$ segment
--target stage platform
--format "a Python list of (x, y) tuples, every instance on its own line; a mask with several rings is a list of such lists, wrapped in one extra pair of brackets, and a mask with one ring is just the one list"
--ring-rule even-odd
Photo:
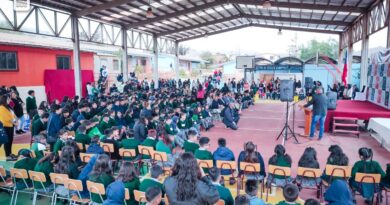
[(332, 127), (333, 117), (347, 117), (356, 118), (360, 120), (368, 120), (371, 118), (390, 118), (390, 110), (388, 110), (384, 108), (367, 101), (360, 101), (342, 100), (338, 100), (337, 102), (337, 106), (336, 110), (328, 110), (326, 119), (325, 124), (325, 131), (328, 132), (330, 131)]

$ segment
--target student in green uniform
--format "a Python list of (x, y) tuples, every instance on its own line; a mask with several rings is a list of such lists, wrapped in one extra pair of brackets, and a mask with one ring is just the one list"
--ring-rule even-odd
[(166, 134), (173, 135), (174, 137), (174, 143), (181, 147), (183, 146), (184, 142), (184, 138), (180, 136), (176, 128), (175, 130), (172, 124), (172, 118), (168, 116), (166, 116), (165, 121), (165, 126), (164, 124), (165, 132)]
[[(22, 149), (18, 151), (19, 160), (15, 162), (14, 167), (14, 168), (21, 169), (25, 169), (28, 173), (29, 169), (33, 171), (37, 162), (37, 160), (36, 159), (31, 157), (31, 151), (27, 149)], [(18, 189), (22, 189), (27, 188), (26, 185), (22, 179), (16, 179), (16, 185)], [(29, 179), (25, 179), (26, 182), (28, 186), (31, 186), (31, 180)]]
[(164, 172), (161, 166), (157, 165), (155, 165), (151, 167), (150, 172), (150, 177), (146, 176), (143, 178), (139, 187), (139, 190), (143, 192), (146, 192), (147, 189), (151, 187), (157, 186), (158, 187), (162, 190), (163, 189), (163, 185), (161, 182)]
[(185, 151), (186, 152), (190, 152), (194, 154), (196, 150), (198, 150), (200, 146), (199, 145), (197, 142), (197, 134), (195, 130), (189, 130), (188, 133), (188, 140), (185, 141), (183, 147), (183, 148)]
[(283, 195), (285, 199), (285, 200), (279, 202), (277, 205), (300, 205), (300, 203), (297, 203), (296, 200), (298, 199), (299, 195), (299, 189), (297, 185), (293, 184), (287, 184), (283, 189)]
[(119, 171), (119, 173), (117, 179), (118, 181), (122, 181), (124, 184), (125, 188), (127, 188), (128, 189), (130, 194), (130, 199), (125, 203), (128, 205), (136, 205), (139, 203), (135, 201), (134, 194), (134, 190), (138, 190), (140, 185), (140, 183), (137, 173), (133, 164), (134, 163), (128, 162), (123, 162)]
[[(205, 160), (213, 160), (213, 156), (211, 152), (209, 151), (210, 147), (210, 139), (207, 137), (201, 137), (199, 140), (200, 147), (199, 149), (195, 151), (195, 155), (194, 155), (196, 159)], [(208, 173), (208, 168), (203, 168), (204, 172), (207, 173)]]
[(167, 134), (165, 135), (164, 135), (163, 139), (159, 140), (156, 145), (156, 151), (163, 152), (165, 152), (166, 153), (168, 158), (168, 162), (164, 163), (164, 166), (171, 167), (172, 167), (175, 161), (175, 160), (178, 156), (179, 153), (176, 148), (175, 150), (174, 136), (172, 135)]
[(138, 147), (140, 144), (140, 142), (136, 139), (134, 138), (133, 133), (127, 133), (126, 138), (124, 139), (122, 139), (121, 146), (122, 144), (122, 148), (127, 149), (131, 149), (135, 150), (136, 154), (137, 155), (132, 158), (128, 157), (123, 158), (126, 160), (131, 160), (138, 156)]
[(80, 171), (78, 169), (77, 162), (76, 164), (75, 157), (75, 152), (73, 147), (69, 146), (64, 146), (61, 151), (61, 155), (57, 164), (55, 165), (54, 170), (55, 173), (66, 174), (68, 174), (69, 178), (72, 179), (77, 179), (79, 175)]
[(366, 202), (370, 202), (372, 201), (372, 197), (374, 197), (375, 192), (380, 192), (379, 184), (375, 184), (374, 186), (371, 184), (363, 183), (359, 183), (354, 180), (355, 178), (356, 173), (379, 174), (380, 174), (382, 178), (386, 175), (378, 162), (373, 160), (373, 154), (372, 149), (365, 147), (361, 147), (358, 152), (360, 159), (359, 161), (355, 162), (354, 166), (353, 166), (350, 180), (350, 184), (353, 190), (358, 192), (364, 197)]
[[(86, 150), (85, 148), (85, 144), (86, 145), (90, 144), (91, 140), (91, 139), (86, 133), (87, 130), (86, 125), (80, 125), (77, 130), (76, 132), (75, 141), (79, 143), (82, 143), (83, 145), (83, 149)], [(90, 123), (85, 122), (88, 124)]]
[(148, 130), (148, 134), (146, 139), (142, 142), (142, 146), (144, 146), (156, 148), (157, 141), (156, 137), (157, 139), (157, 134), (156, 130), (152, 129), (150, 130)]
[[(277, 144), (274, 150), (274, 154), (269, 160), (268, 164), (283, 167), (287, 167), (291, 168), (292, 161), (291, 157), (287, 154), (284, 146), (280, 144)], [(274, 175), (270, 172), (268, 175), (267, 181), (267, 185), (270, 187), (272, 183), (282, 187), (287, 183), (293, 182), (291, 176), (287, 177), (278, 175)]]
[(33, 117), (31, 121), (32, 122), (36, 121), (37, 119), (41, 119), (40, 118), (45, 112), (44, 108), (43, 107), (39, 107), (37, 112)]
[(108, 124), (110, 128), (116, 125), (116, 121), (115, 119), (116, 115), (115, 111), (111, 110), (107, 113), (109, 113), (109, 117)]
[(220, 199), (222, 199), (225, 203), (225, 205), (234, 205), (234, 201), (231, 193), (229, 189), (226, 188), (219, 183), (221, 179), (221, 174), (219, 169), (215, 167), (212, 167), (209, 171), (208, 175), (214, 185), (216, 186), (219, 193)]
[(101, 122), (100, 122), (98, 127), (100, 132), (103, 133), (104, 133), (104, 131), (110, 128), (111, 128), (110, 123), (109, 125), (110, 115), (108, 114), (104, 114), (102, 118)]
[[(42, 189), (44, 192), (45, 190), (48, 192), (52, 190), (53, 188), (52, 183), (50, 177), (50, 173), (54, 172), (52, 160), (53, 160), (53, 155), (51, 154), (49, 154), (39, 160), (36, 165), (34, 169), (34, 171), (44, 173), (46, 180), (46, 182), (41, 183), (37, 181), (34, 181), (34, 188), (37, 189)], [(43, 185), (44, 187), (41, 186)]]
[(59, 152), (63, 147), (66, 141), (70, 136), (69, 136), (67, 131), (63, 129), (61, 129), (58, 134), (59, 137), (53, 147), (53, 151), (52, 153), (56, 155), (58, 154), (58, 150)]
[[(338, 145), (331, 145), (328, 149), (328, 150), (330, 153), (327, 160), (327, 165), (346, 166), (350, 165), (349, 164), (349, 159), (347, 155), (343, 152), (342, 148)], [(341, 178), (337, 177), (333, 177), (326, 175), (326, 170), (324, 170), (324, 172), (322, 176), (320, 177), (328, 183), (331, 184), (332, 182), (333, 181), (337, 179), (342, 179), (342, 176)]]
[(32, 118), (37, 112), (37, 107), (35, 95), (35, 91), (33, 90), (29, 90), (28, 93), (28, 97), (26, 99), (26, 109), (28, 116), (29, 114), (30, 119), (32, 119)]
[(49, 113), (45, 113), (43, 114), (42, 114), (41, 118), (34, 121), (33, 120), (31, 131), (31, 135), (33, 136), (37, 135), (43, 131), (46, 130), (47, 126), (48, 119), (49, 117)]
[(146, 201), (147, 201), (146, 205), (159, 205), (161, 203), (163, 194), (162, 191), (159, 187), (150, 187), (150, 188), (146, 190), (145, 195)]
[[(101, 154), (103, 155), (99, 155), (93, 167), (93, 169), (89, 175), (89, 181), (90, 181), (103, 184), (105, 188), (111, 183), (115, 180), (113, 176), (113, 174), (109, 156), (105, 154)], [(92, 202), (97, 203), (103, 203), (103, 202), (98, 194), (93, 194), (92, 192)], [(103, 200), (107, 198), (103, 195)]]
[(37, 160), (41, 159), (44, 155), (44, 152), (42, 151), (46, 150), (46, 139), (44, 135), (42, 134), (38, 134), (40, 135), (35, 135), (33, 138), (33, 142), (31, 146), (31, 151), (34, 152), (35, 156), (37, 159)]

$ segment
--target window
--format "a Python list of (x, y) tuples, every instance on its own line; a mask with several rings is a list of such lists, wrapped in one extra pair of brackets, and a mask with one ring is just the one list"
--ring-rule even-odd
[(141, 64), (142, 66), (146, 66), (147, 62), (146, 58), (143, 57), (141, 60)]
[(17, 69), (17, 56), (16, 52), (10, 52), (0, 51), (0, 70), (11, 71), (16, 71)]
[(115, 59), (113, 61), (113, 70), (119, 70), (119, 61)]
[(61, 69), (66, 70), (70, 69), (70, 56), (57, 56), (57, 69)]

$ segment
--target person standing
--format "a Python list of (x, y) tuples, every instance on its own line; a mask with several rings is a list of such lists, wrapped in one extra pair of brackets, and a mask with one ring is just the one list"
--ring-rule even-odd
[(14, 134), (14, 127), (16, 124), (16, 117), (12, 110), (9, 106), (9, 104), (11, 100), (9, 96), (5, 95), (4, 95), (0, 97), (0, 121), (3, 125), (3, 126), (8, 138), (8, 142), (4, 144), (4, 148), (6, 156), (7, 161), (13, 161), (17, 159), (17, 157), (16, 156), (12, 154), (12, 146)]
[(326, 96), (326, 95), (323, 94), (323, 89), (321, 86), (317, 86), (315, 90), (315, 95), (312, 96), (312, 99), (303, 107), (308, 107), (313, 104), (312, 115), (312, 119), (310, 133), (310, 139), (313, 139), (316, 128), (316, 125), (318, 121), (320, 124), (319, 136), (319, 140), (321, 140), (323, 136), (324, 129), (324, 125), (327, 111), (327, 104), (328, 100)]
[(49, 118), (47, 125), (47, 135), (48, 133), (47, 142), (51, 145), (50, 148), (52, 152), (55, 143), (56, 143), (58, 136), (57, 136), (59, 131), (62, 127), (61, 124), (60, 115), (62, 111), (62, 108), (58, 105), (53, 104), (51, 108), (53, 108), (51, 110), (52, 112), (50, 113)]
[(15, 91), (14, 91), (12, 92), (11, 93), (11, 100), (10, 105), (13, 109), (16, 116), (19, 122), (16, 130), (16, 134), (21, 134), (26, 133), (23, 131), (24, 121), (25, 123), (23, 108), (23, 102), (18, 95), (19, 94)]
[(35, 91), (33, 90), (29, 90), (28, 93), (29, 96), (26, 99), (26, 111), (29, 116), (30, 121), (37, 113), (37, 105), (35, 95)]

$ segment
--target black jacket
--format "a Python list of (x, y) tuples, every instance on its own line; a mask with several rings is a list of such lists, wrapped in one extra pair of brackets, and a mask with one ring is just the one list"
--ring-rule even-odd
[(142, 142), (146, 139), (147, 135), (146, 128), (144, 124), (139, 121), (137, 121), (134, 126), (133, 131), (134, 129), (134, 138), (140, 142)]
[(166, 195), (168, 198), (170, 204), (173, 205), (212, 205), (216, 203), (219, 199), (219, 194), (217, 189), (211, 182), (207, 177), (203, 177), (202, 179), (197, 181), (195, 193), (196, 191), (196, 197), (190, 200), (184, 201), (178, 201), (176, 193), (176, 190), (181, 187), (178, 187), (178, 186), (176, 177), (172, 176), (167, 178), (164, 182), (164, 190), (166, 191)]
[(303, 107), (309, 107), (307, 106), (313, 105), (313, 115), (317, 115), (326, 116), (327, 110), (328, 99), (327, 98), (324, 94), (315, 94), (311, 97), (313, 98)]
[(23, 116), (24, 112), (23, 114), (23, 105), (22, 107), (23, 101), (18, 97), (17, 99), (13, 99), (12, 97), (12, 100), (14, 104), (14, 105), (13, 109), (16, 116), (17, 117), (19, 118)]

